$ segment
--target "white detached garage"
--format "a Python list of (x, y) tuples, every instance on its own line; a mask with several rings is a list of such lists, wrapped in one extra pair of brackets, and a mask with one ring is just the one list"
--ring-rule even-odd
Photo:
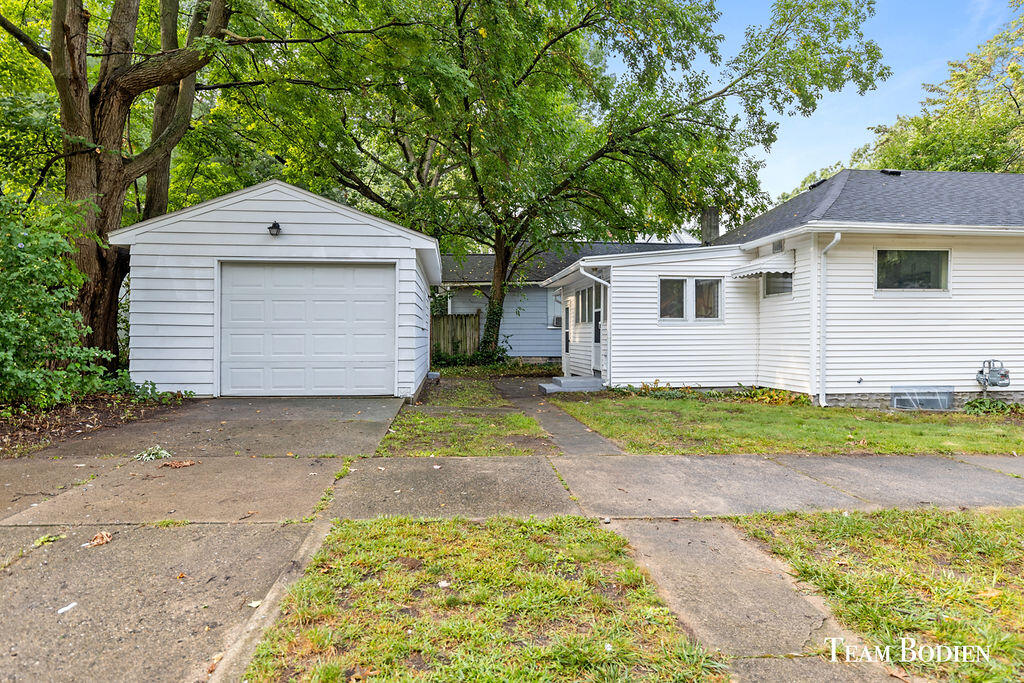
[(441, 283), (441, 267), (437, 242), (432, 238), (281, 182), (273, 180), (113, 232), (109, 242), (130, 248), (130, 369), (135, 382), (153, 381), (161, 391), (192, 390), (198, 395), (227, 396), (374, 395), (414, 396), (424, 382), (429, 364), (429, 286)]

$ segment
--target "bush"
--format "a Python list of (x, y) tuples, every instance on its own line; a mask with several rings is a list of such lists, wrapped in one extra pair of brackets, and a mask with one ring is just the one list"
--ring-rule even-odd
[(500, 347), (494, 351), (479, 349), (471, 354), (447, 353), (435, 346), (431, 361), (434, 367), (453, 367), (487, 365), (497, 365), (509, 363), (510, 359), (506, 348)]
[(1010, 415), (1008, 414), (1020, 415), (1024, 415), (1024, 405), (1017, 403), (1008, 403), (1000, 399), (984, 397), (980, 397), (967, 401), (964, 405), (964, 412), (977, 415), (995, 414)]
[(29, 214), (24, 206), (9, 199), (0, 198), (0, 287), (4, 293), (0, 300), (0, 402), (25, 404), (39, 408), (45, 408), (102, 389), (103, 367), (98, 363), (111, 357), (107, 352), (81, 346), (82, 335), (88, 330), (82, 324), (80, 313), (70, 308), (84, 279), (69, 258), (74, 249), (74, 239), (80, 236), (81, 215), (78, 210), (65, 206), (51, 207)]
[(663, 399), (692, 399), (706, 402), (728, 400), (742, 402), (761, 403), (767, 405), (784, 405), (807, 406), (812, 404), (810, 397), (806, 394), (764, 387), (746, 387), (740, 384), (737, 389), (726, 391), (685, 386), (681, 387), (671, 387), (656, 380), (652, 383), (644, 383), (637, 387), (632, 385), (622, 388), (615, 388), (611, 391), (631, 396), (639, 396)]

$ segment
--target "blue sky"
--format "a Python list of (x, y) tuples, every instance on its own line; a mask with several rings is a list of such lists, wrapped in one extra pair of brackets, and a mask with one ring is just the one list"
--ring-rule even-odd
[[(892, 76), (875, 90), (859, 97), (855, 91), (828, 94), (811, 117), (784, 118), (779, 129), (779, 139), (768, 154), (755, 150), (767, 162), (761, 173), (762, 185), (772, 198), (797, 186), (808, 173), (837, 161), (847, 162), (851, 151), (871, 139), (867, 126), (892, 122), (898, 114), (916, 114), (924, 95), (921, 83), (938, 83), (945, 79), (948, 61), (959, 59), (995, 33), (1010, 17), (1007, 0), (877, 0), (876, 14), (865, 27), (865, 34), (880, 44), (886, 62), (893, 70)], [(770, 4), (765, 0), (719, 0), (718, 5), (723, 15), (717, 27), (726, 37), (723, 55), (729, 55), (732, 42), (741, 38), (746, 25), (765, 22)]]

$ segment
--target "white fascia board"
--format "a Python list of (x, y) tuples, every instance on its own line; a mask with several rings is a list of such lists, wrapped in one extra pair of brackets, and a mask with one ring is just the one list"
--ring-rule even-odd
[(779, 240), (805, 233), (825, 233), (838, 231), (851, 234), (887, 234), (920, 236), (935, 235), (976, 236), (1024, 236), (1024, 226), (1007, 226), (904, 223), (846, 221), (813, 221), (765, 237), (738, 245), (744, 251), (751, 251)]
[(108, 236), (108, 241), (115, 245), (132, 245), (139, 235), (186, 218), (196, 217), (210, 211), (220, 209), (242, 200), (257, 196), (270, 189), (280, 190), (297, 198), (306, 200), (318, 205), (328, 211), (356, 216), (367, 223), (386, 230), (397, 232), (411, 239), (417, 249), (434, 249), (437, 253), (436, 259), (438, 270), (437, 279), (440, 279), (440, 256), (438, 243), (436, 239), (419, 232), (338, 202), (326, 198), (280, 180), (273, 179), (220, 196), (185, 208), (112, 231)]

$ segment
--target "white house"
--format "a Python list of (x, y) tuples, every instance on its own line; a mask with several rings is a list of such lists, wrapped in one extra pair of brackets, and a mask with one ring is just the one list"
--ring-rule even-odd
[(429, 288), (441, 281), (440, 255), (435, 239), (284, 183), (273, 180), (112, 232), (110, 243), (130, 248), (130, 369), (134, 382), (153, 381), (160, 390), (189, 390), (204, 396), (371, 395), (415, 396), (423, 383), (429, 368)]
[(845, 170), (703, 247), (648, 253), (582, 257), (541, 284), (562, 294), (563, 371), (566, 376), (599, 377), (609, 387), (654, 382), (710, 388), (756, 385), (809, 393), (821, 404), (951, 407), (983, 391), (975, 376), (985, 359), (998, 359), (1010, 370), (1012, 385), (993, 390), (991, 395), (1020, 400), (1024, 395), (1024, 174)]
[[(564, 243), (561, 250), (540, 252), (524, 266), (514, 286), (509, 287), (503, 305), (503, 315), (499, 334), (501, 343), (509, 355), (530, 362), (557, 361), (561, 353), (561, 307), (556, 290), (541, 288), (540, 283), (569, 264), (587, 256), (645, 252), (677, 248), (679, 244), (654, 242), (638, 243), (589, 242), (585, 243)], [(461, 258), (442, 254), (443, 286), (448, 292), (448, 314), (467, 314), (480, 313), (481, 334), (486, 314), (494, 263), (494, 254), (469, 254)]]

